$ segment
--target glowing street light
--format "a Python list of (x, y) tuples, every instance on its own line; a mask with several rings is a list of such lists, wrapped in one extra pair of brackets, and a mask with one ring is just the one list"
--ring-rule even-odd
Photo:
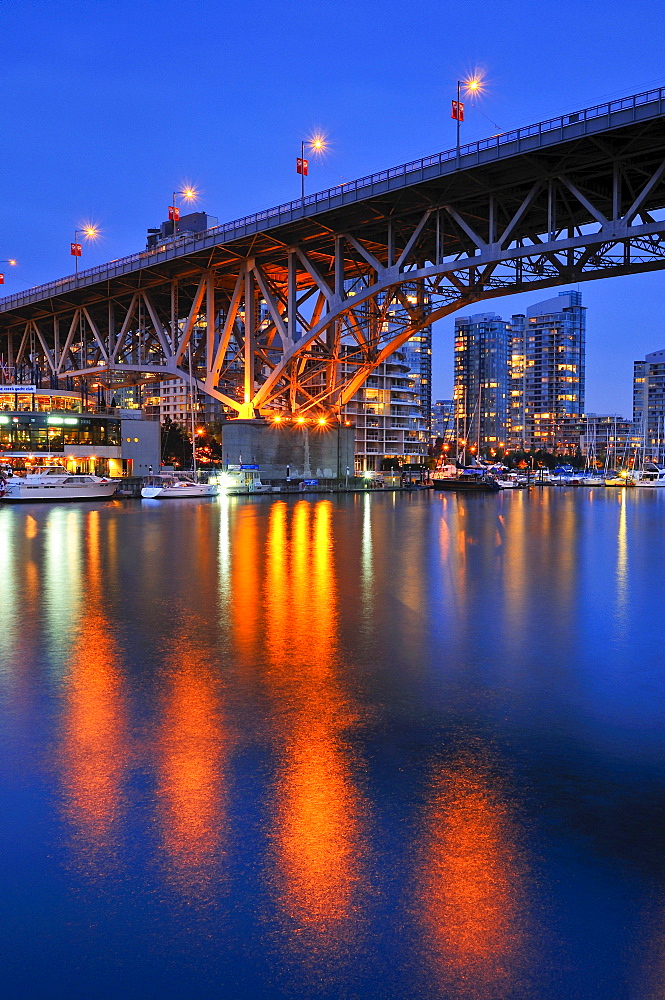
[(304, 204), (305, 190), (305, 178), (308, 174), (309, 161), (305, 156), (306, 146), (309, 153), (318, 156), (323, 154), (327, 148), (327, 144), (326, 137), (322, 134), (318, 133), (308, 139), (301, 141), (301, 156), (296, 159), (296, 172), (301, 175), (301, 196)]
[(180, 190), (174, 191), (172, 203), (168, 208), (168, 219), (173, 222), (173, 237), (175, 238), (177, 234), (177, 224), (180, 218), (180, 208), (177, 203), (177, 198), (179, 194), (185, 201), (190, 203), (196, 201), (199, 196), (198, 191), (191, 185), (186, 185)]
[(74, 236), (74, 241), (70, 245), (70, 254), (75, 257), (75, 269), (76, 281), (78, 278), (78, 261), (82, 254), (82, 244), (79, 240), (79, 235), (86, 240), (96, 240), (100, 234), (98, 227), (92, 224), (85, 224), (79, 229), (75, 229)]
[(460, 134), (461, 124), (464, 120), (464, 104), (461, 99), (462, 95), (466, 97), (472, 98), (483, 92), (484, 85), (482, 76), (478, 73), (474, 73), (474, 75), (464, 81), (457, 80), (457, 100), (452, 100), (452, 110), (451, 117), (457, 122), (457, 163), (459, 166), (460, 154)]
[[(12, 258), (8, 259), (4, 259), (0, 260), (0, 264), (5, 263), (9, 264), (11, 266), (16, 266), (17, 262), (15, 259)], [(0, 273), (0, 284), (4, 284), (4, 273)]]

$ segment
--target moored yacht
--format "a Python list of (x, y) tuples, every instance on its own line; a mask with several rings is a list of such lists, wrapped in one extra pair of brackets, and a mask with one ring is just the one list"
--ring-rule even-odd
[(112, 480), (90, 474), (71, 474), (65, 467), (56, 465), (35, 468), (33, 472), (24, 476), (13, 476), (0, 480), (0, 501), (8, 502), (95, 500), (110, 497), (115, 493), (117, 484)]
[(258, 465), (241, 466), (237, 465), (230, 465), (225, 472), (218, 474), (217, 479), (220, 493), (228, 495), (239, 495), (273, 493), (273, 487), (261, 481)]
[(215, 484), (200, 483), (186, 477), (181, 477), (166, 473), (148, 478), (141, 490), (141, 497), (151, 499), (184, 498), (208, 497), (217, 495), (219, 489)]
[(632, 487), (636, 485), (636, 479), (626, 471), (618, 473), (614, 471), (610, 471), (604, 480), (605, 486), (614, 487)]
[(487, 473), (486, 469), (482, 467), (469, 467), (462, 470), (459, 475), (449, 477), (433, 478), (433, 490), (444, 491), (473, 492), (498, 492), (500, 487), (495, 478)]
[(647, 462), (636, 481), (636, 486), (646, 488), (661, 487), (665, 487), (665, 466), (661, 466), (655, 463)]

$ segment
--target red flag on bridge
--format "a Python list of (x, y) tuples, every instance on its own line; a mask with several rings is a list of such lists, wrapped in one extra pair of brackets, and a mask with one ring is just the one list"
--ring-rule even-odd
[(0, 284), (4, 284), (4, 274), (0, 273)]
[(82, 254), (82, 245), (79, 243), (70, 243), (70, 255), (77, 257), (80, 257)]
[(180, 217), (180, 209), (175, 206), (169, 206), (168, 211), (168, 217), (169, 221), (179, 221)]
[(296, 167), (297, 173), (308, 177), (308, 159), (298, 157), (296, 160)]
[(453, 100), (452, 103), (452, 111), (451, 115), (452, 119), (462, 122), (464, 121), (464, 103)]

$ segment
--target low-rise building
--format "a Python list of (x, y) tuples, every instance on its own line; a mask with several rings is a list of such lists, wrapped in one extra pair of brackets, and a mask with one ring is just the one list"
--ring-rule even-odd
[(147, 474), (160, 465), (160, 429), (158, 421), (144, 419), (141, 411), (85, 405), (84, 394), (65, 390), (38, 390), (34, 385), (0, 385), (0, 463), (20, 469), (40, 465), (61, 464), (70, 471), (117, 477)]

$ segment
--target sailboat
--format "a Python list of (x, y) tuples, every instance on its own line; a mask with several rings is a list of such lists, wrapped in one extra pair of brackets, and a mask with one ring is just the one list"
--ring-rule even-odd
[(148, 499), (189, 498), (216, 496), (219, 491), (218, 485), (207, 483), (201, 483), (197, 481), (196, 437), (195, 432), (193, 383), (192, 372), (191, 342), (189, 346), (190, 403), (193, 473), (191, 477), (187, 475), (177, 475), (173, 473), (162, 473), (147, 478), (141, 490), (141, 497)]

